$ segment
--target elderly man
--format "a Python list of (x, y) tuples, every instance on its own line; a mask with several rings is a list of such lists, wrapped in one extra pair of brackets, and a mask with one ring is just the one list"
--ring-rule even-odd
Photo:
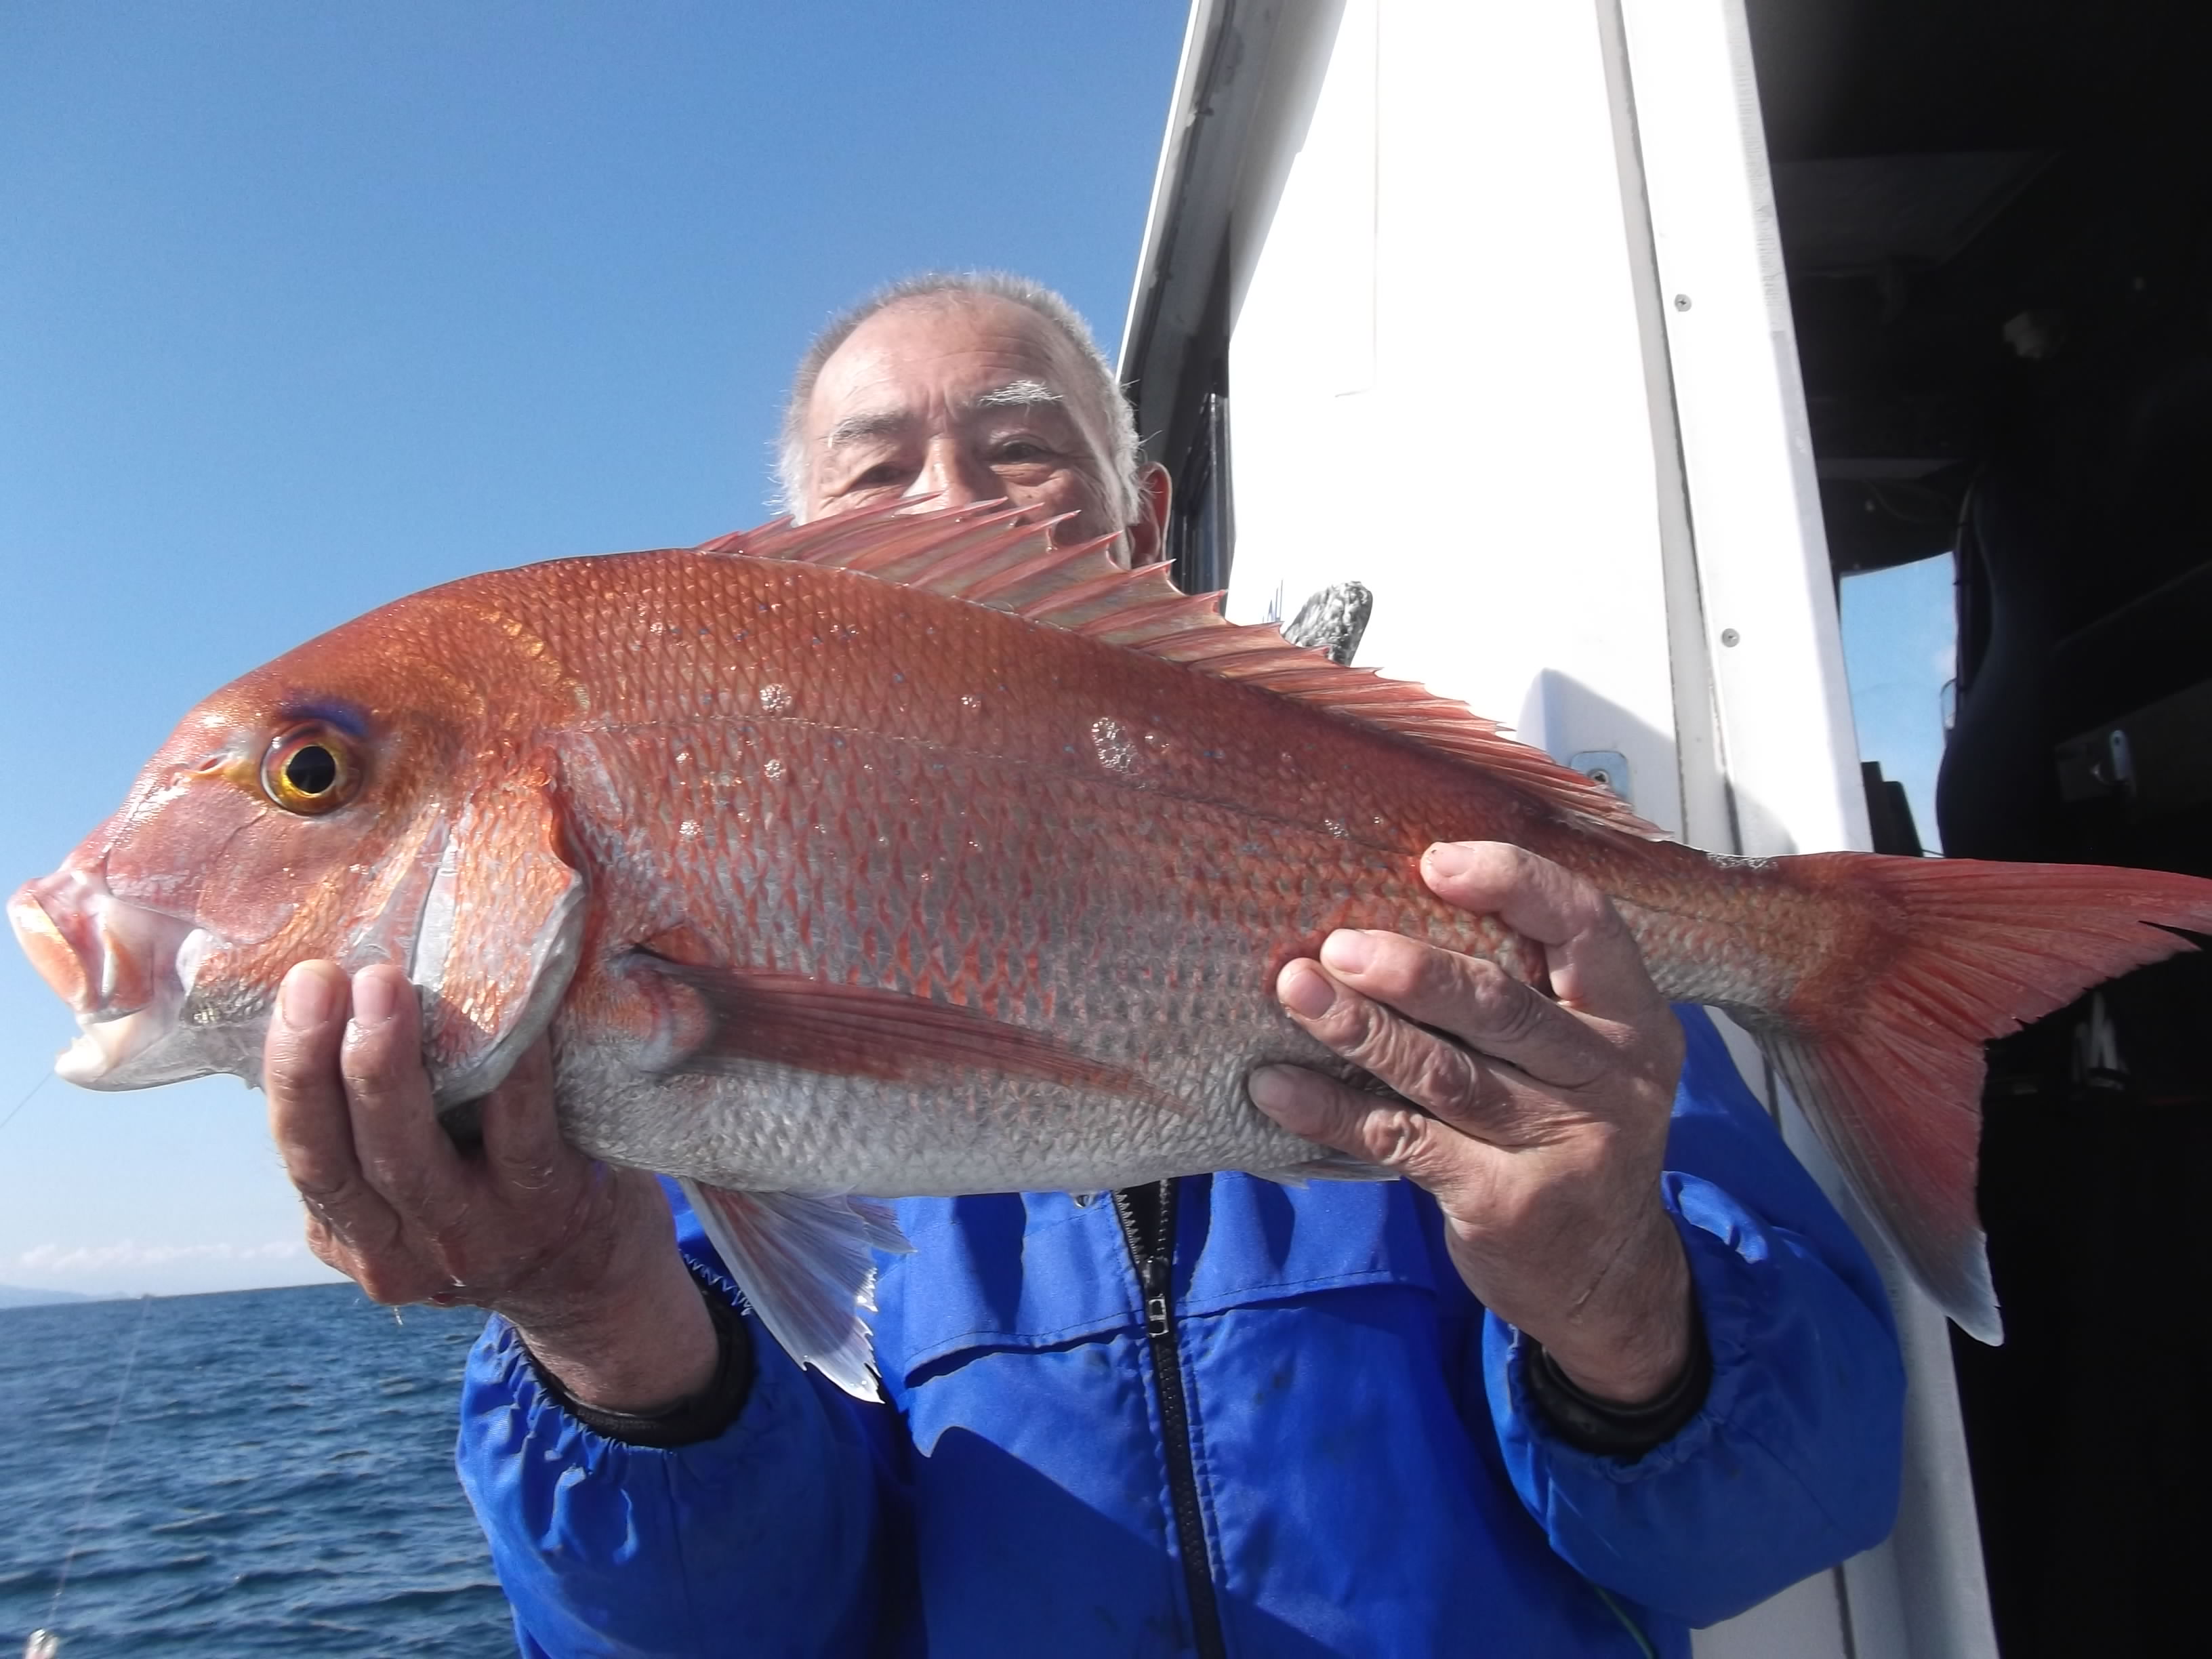
[[(414, 996), (396, 970), (305, 966), (288, 979), (266, 1062), (273, 1122), (319, 1253), (380, 1300), (473, 1301), (497, 1315), (471, 1361), (459, 1460), (529, 1654), (1053, 1650), (1067, 1653), (1686, 1654), (1686, 1626), (1722, 1616), (1882, 1536), (1894, 1510), (1901, 1373), (1882, 1292), (1865, 1257), (1743, 1089), (1709, 1022), (1666, 1007), (1607, 901), (1556, 866), (1497, 844), (1432, 848), (1424, 873), (1439, 897), (1501, 917), (1547, 947), (1552, 998), (1477, 962), (1393, 935), (1340, 932), (1278, 981), (1286, 1015), (1398, 1091), (1382, 1097), (1291, 1067), (1254, 1075), (1253, 1102), (1297, 1133), (1402, 1173), (1407, 1182), (1284, 1188), (1238, 1174), (1188, 1177), (1089, 1205), (1057, 1193), (902, 1202), (915, 1255), (885, 1261), (875, 1328), (885, 1399), (860, 1404), (793, 1364), (738, 1307), (725, 1267), (650, 1176), (593, 1167), (559, 1140), (541, 1054), (484, 1103), (483, 1147), (464, 1154), (436, 1127), (419, 1065)], [(1056, 295), (1016, 279), (963, 277), (902, 283), (832, 325), (800, 365), (782, 433), (784, 488), (802, 519), (884, 502), (1004, 499), (1156, 558), (1168, 514), (1165, 473), (1139, 465), (1127, 406), (1082, 324)]]

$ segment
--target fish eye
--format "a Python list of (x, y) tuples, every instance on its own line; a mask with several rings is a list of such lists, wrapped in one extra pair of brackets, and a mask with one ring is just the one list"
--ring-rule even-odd
[(279, 735), (271, 744), (262, 768), (262, 787), (271, 803), (295, 814), (311, 816), (331, 811), (353, 798), (360, 785), (361, 768), (352, 743), (344, 735), (321, 723), (292, 729)]

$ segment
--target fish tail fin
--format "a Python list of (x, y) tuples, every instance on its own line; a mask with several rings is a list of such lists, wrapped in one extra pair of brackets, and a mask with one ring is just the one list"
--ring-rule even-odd
[(2001, 1342), (2002, 1330), (1975, 1205), (1984, 1042), (2063, 1006), (2099, 981), (2195, 947), (2170, 928), (2212, 933), (2212, 882), (2165, 872), (2087, 866), (2007, 864), (1830, 854), (1787, 860), (1793, 878), (1837, 893), (1874, 918), (1883, 950), (1838, 951), (1838, 959), (1810, 975), (1784, 1009), (1742, 1015), (1833, 1156), (1923, 1285), (1963, 1329), (1986, 1343)]

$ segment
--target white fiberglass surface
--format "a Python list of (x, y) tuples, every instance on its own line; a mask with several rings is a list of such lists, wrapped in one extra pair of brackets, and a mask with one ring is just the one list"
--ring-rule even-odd
[(1354, 1), (1345, 8), (1310, 109), (1268, 141), (1291, 149), (1275, 197), (1253, 187), (1232, 258), (1230, 372), (1237, 532), (1229, 613), (1241, 622), (1292, 613), (1317, 588), (1357, 580), (1372, 591), (1375, 606), (1357, 660), (1463, 700), (1563, 760), (1589, 752), (1624, 756), (1638, 811), (1670, 830), (1681, 828), (1653, 447), (1628, 246), (1595, 13), (1570, 7), (1479, 8)]

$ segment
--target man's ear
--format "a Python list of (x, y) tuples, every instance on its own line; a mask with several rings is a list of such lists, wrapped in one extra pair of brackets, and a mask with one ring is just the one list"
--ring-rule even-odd
[(1153, 462), (1140, 471), (1138, 482), (1138, 510), (1127, 532), (1133, 567), (1142, 567), (1159, 561), (1165, 554), (1165, 532), (1171, 504), (1172, 487), (1171, 477), (1164, 466)]

